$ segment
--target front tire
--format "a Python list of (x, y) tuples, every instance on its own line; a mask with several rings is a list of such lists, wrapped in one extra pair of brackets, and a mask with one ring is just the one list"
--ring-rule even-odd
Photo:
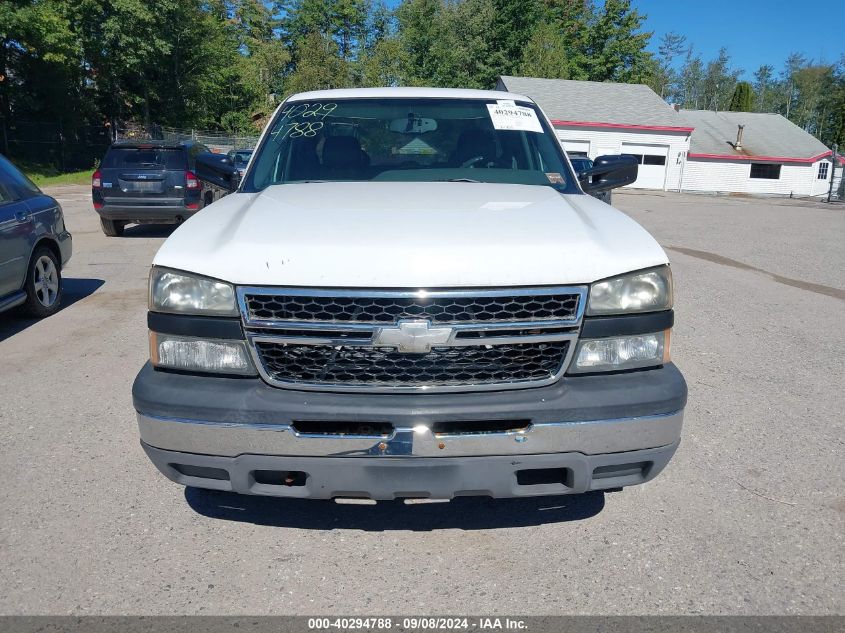
[(124, 222), (106, 219), (101, 217), (100, 221), (103, 232), (106, 236), (115, 237), (119, 237), (123, 235), (125, 226)]
[(27, 272), (25, 287), (27, 298), (23, 306), (23, 310), (30, 315), (40, 319), (50, 316), (58, 311), (61, 305), (62, 291), (60, 264), (55, 254), (48, 247), (42, 247), (37, 248), (31, 259)]

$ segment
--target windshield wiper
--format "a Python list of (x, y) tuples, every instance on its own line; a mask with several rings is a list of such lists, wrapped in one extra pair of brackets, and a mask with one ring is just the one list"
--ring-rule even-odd
[(458, 182), (477, 183), (481, 183), (481, 181), (473, 179), (467, 178), (452, 178), (448, 179), (440, 179), (436, 181), (441, 182)]

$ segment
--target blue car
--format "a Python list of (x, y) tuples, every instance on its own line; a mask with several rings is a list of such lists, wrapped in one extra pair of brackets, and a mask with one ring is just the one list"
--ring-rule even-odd
[(20, 305), (29, 315), (40, 318), (50, 316), (60, 308), (62, 296), (61, 271), (70, 258), (72, 251), (72, 237), (65, 227), (62, 209), (55, 199), (46, 195), (21, 172), (0, 154), (0, 312)]

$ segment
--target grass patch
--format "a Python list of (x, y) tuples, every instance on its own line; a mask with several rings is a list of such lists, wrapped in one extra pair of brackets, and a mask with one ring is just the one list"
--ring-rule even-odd
[(93, 168), (85, 170), (63, 173), (54, 167), (48, 165), (44, 165), (21, 163), (16, 164), (34, 183), (40, 187), (55, 185), (82, 184), (89, 184)]

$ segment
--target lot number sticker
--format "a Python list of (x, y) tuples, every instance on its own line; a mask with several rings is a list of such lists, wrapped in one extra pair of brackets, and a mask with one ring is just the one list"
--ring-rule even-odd
[(496, 130), (512, 130), (536, 132), (542, 133), (543, 130), (535, 111), (531, 108), (505, 103), (499, 103), (495, 104), (487, 104), (488, 109), (493, 125)]

